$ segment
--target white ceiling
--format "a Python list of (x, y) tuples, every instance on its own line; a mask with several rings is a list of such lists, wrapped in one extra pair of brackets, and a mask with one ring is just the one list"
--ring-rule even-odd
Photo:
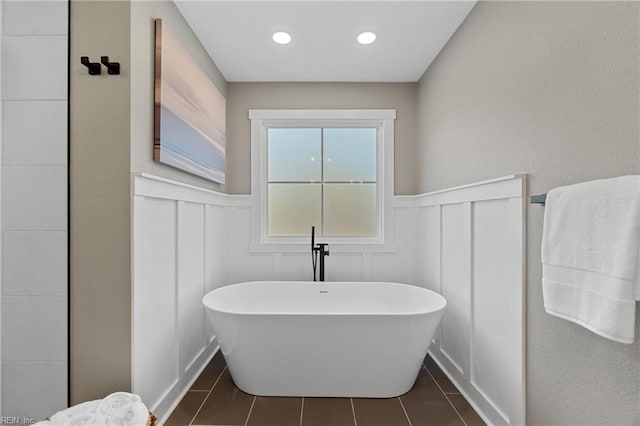
[[(413, 82), (418, 80), (465, 18), (476, 1), (261, 1), (175, 0), (177, 6), (226, 79), (231, 82), (296, 81)], [(366, 31), (377, 33), (377, 39), (372, 45), (362, 46), (356, 40), (357, 34)], [(270, 37), (277, 31), (285, 31), (291, 34), (293, 39), (289, 45), (277, 45)]]

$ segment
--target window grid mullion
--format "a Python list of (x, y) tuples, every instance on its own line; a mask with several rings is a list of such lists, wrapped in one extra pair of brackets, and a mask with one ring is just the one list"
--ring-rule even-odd
[(321, 189), (321, 202), (320, 206), (321, 212), (320, 211), (321, 217), (321, 235), (324, 236), (324, 232), (325, 228), (324, 223), (324, 132), (325, 130), (323, 126), (321, 129), (321, 146), (320, 157), (321, 165), (320, 163), (321, 173), (320, 179)]
[(365, 184), (378, 183), (375, 180), (371, 181), (365, 180), (359, 181), (361, 180), (351, 180), (347, 181), (327, 181), (323, 182), (317, 181), (269, 181), (266, 183), (275, 184), (281, 184), (285, 183), (289, 184), (319, 184), (323, 183), (328, 184)]

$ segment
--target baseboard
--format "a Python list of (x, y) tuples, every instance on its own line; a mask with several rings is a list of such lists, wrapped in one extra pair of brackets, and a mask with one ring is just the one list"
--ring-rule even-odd
[(447, 377), (450, 381), (457, 389), (460, 393), (472, 407), (485, 423), (490, 426), (494, 424), (494, 423), (478, 404), (474, 400), (465, 390), (463, 386), (457, 381), (453, 375), (448, 372), (444, 364), (438, 359), (434, 353), (430, 350), (428, 353), (441, 370)]
[(168, 391), (158, 404), (150, 409), (157, 418), (156, 425), (161, 426), (167, 419), (208, 364), (219, 349), (217, 342), (214, 338), (190, 366), (185, 373)]

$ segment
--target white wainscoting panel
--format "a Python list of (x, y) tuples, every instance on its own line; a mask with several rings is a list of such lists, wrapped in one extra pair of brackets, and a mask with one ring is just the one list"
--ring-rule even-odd
[(245, 197), (230, 196), (146, 175), (135, 174), (132, 178), (133, 194), (132, 266), (133, 270), (132, 345), (132, 390), (139, 394), (161, 421), (166, 418), (207, 364), (217, 349), (212, 330), (206, 319), (202, 299), (207, 292), (227, 283), (234, 272), (243, 273), (240, 263), (247, 262), (249, 236), (242, 222), (250, 223), (250, 211)]
[(418, 274), (426, 287), (442, 293), (448, 303), (439, 331), (430, 350), (431, 355), (486, 421), (492, 424), (524, 424), (525, 410), (524, 328), (525, 324), (524, 297), (524, 217), (526, 196), (524, 175), (515, 175), (419, 196), (416, 202), (419, 209), (418, 244), (416, 251), (422, 260), (418, 262)]
[[(512, 321), (514, 310), (507, 301), (513, 301), (516, 287), (510, 285), (509, 268), (504, 267), (510, 256), (509, 229), (503, 225), (509, 222), (508, 199), (479, 202), (474, 205), (474, 218), (473, 251), (474, 255), (473, 272), (473, 332), (472, 336), (473, 362), (470, 373), (471, 383), (497, 407), (508, 406), (510, 393), (509, 376), (511, 368), (510, 359), (502, 359), (502, 354), (511, 354), (515, 348), (510, 347), (519, 330), (513, 330), (518, 325)], [(495, 348), (502, 348), (497, 354)]]
[(135, 282), (133, 286), (133, 382), (134, 392), (139, 394), (150, 408), (158, 405), (164, 394), (178, 378), (178, 344), (176, 311), (178, 307), (176, 302), (177, 210), (177, 201), (136, 197), (134, 208), (142, 220), (136, 224), (136, 234), (134, 239)]
[(205, 291), (208, 292), (220, 285), (225, 281), (224, 266), (225, 265), (227, 240), (225, 223), (226, 219), (226, 209), (220, 206), (206, 205), (205, 210), (206, 217), (205, 220), (205, 254)]
[(182, 375), (197, 358), (201, 351), (205, 348), (204, 325), (204, 308), (202, 302), (205, 292), (205, 224), (204, 205), (180, 201), (178, 205), (178, 286), (178, 314), (179, 360), (179, 374)]
[[(274, 255), (273, 263), (274, 275), (273, 279), (277, 280), (292, 281), (311, 281), (313, 276), (312, 269), (312, 258), (310, 253), (283, 253), (278, 255)], [(333, 260), (330, 255), (325, 261)], [(280, 274), (275, 273), (279, 270)]]
[(269, 280), (273, 279), (273, 261), (271, 253), (250, 252), (251, 230), (251, 217), (252, 213), (251, 206), (248, 204), (244, 206), (232, 207), (229, 211), (229, 218), (227, 230), (229, 236), (227, 249), (229, 254), (229, 259), (227, 273), (227, 283), (232, 283)]
[(326, 262), (325, 267), (325, 277), (326, 281), (362, 281), (362, 253), (331, 253), (330, 256), (325, 259)]
[[(492, 424), (521, 424), (524, 420), (524, 273), (524, 175), (513, 175), (419, 196), (399, 196), (394, 198), (391, 239), (384, 248), (363, 244), (341, 245), (332, 243), (326, 262), (326, 281), (389, 281), (419, 285), (443, 294), (449, 303), (431, 349), (434, 358), (483, 417)], [(153, 403), (151, 407), (162, 420), (182, 396), (218, 347), (201, 303), (202, 296), (216, 287), (239, 282), (271, 280), (312, 280), (311, 255), (307, 244), (259, 246), (251, 233), (255, 206), (252, 197), (227, 195), (142, 174), (133, 176), (134, 210), (133, 250), (134, 292), (134, 391)]]
[[(205, 278), (204, 282), (205, 294), (222, 285), (226, 282), (225, 273), (225, 264), (227, 257), (227, 253), (225, 249), (227, 245), (226, 220), (226, 208), (222, 206), (210, 205), (205, 205), (205, 250), (204, 254), (205, 268)], [(208, 345), (215, 336), (211, 327), (205, 316), (204, 321), (204, 331), (205, 343)], [(204, 309), (201, 314), (205, 315)]]
[(417, 243), (417, 253), (420, 259), (417, 263), (417, 281), (428, 289), (441, 293), (441, 230), (440, 222), (441, 206), (431, 206), (419, 208), (417, 232), (418, 245)]
[[(417, 208), (416, 227), (416, 255), (417, 259), (416, 266), (416, 281), (419, 285), (436, 292), (442, 294), (441, 257), (442, 246), (441, 245), (441, 212), (442, 208), (439, 204), (434, 206), (424, 207)], [(438, 348), (441, 343), (441, 333), (442, 327), (440, 326), (436, 331), (433, 339), (434, 343)]]
[(394, 214), (393, 222), (395, 229), (395, 251), (383, 253), (375, 252), (371, 253), (371, 260), (370, 271), (368, 280), (378, 282), (392, 282), (409, 283), (413, 284), (415, 273), (409, 266), (414, 258), (412, 249), (415, 238), (413, 234), (415, 222), (412, 220), (415, 207), (396, 206), (393, 210)]
[(464, 227), (464, 207), (461, 203), (442, 206), (442, 278), (441, 282), (442, 294), (447, 299), (447, 307), (442, 319), (441, 351), (460, 372), (467, 370), (468, 366), (470, 323), (469, 319), (470, 311), (470, 293), (468, 273), (469, 260)]

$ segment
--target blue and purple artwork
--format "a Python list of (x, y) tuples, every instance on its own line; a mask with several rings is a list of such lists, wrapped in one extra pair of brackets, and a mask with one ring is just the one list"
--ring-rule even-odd
[(164, 27), (161, 19), (156, 19), (155, 108), (154, 151), (154, 160), (219, 183), (225, 183), (225, 99), (194, 59), (173, 34)]

